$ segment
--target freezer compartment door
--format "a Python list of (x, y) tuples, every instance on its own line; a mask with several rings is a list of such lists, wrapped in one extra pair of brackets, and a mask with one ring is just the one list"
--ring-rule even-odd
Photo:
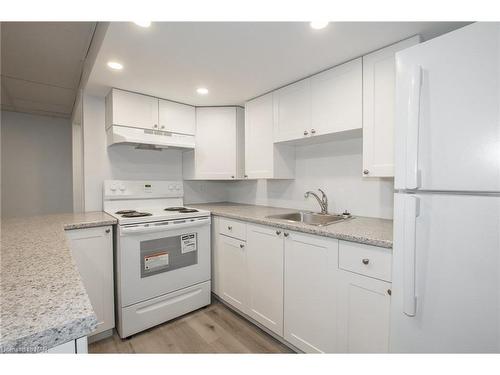
[(395, 194), (394, 237), (390, 340), (390, 351), (395, 352), (500, 352), (500, 196), (490, 196), (428, 194)]
[(444, 191), (500, 192), (500, 23), (476, 23), (397, 53), (396, 58), (395, 171), (395, 189), (412, 189)]

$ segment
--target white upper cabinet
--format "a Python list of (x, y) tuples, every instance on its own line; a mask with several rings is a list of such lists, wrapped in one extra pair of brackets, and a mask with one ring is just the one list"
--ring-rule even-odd
[(196, 143), (195, 150), (183, 153), (183, 173), (185, 179), (224, 180), (240, 179), (244, 177), (244, 116), (243, 109), (239, 107), (197, 107), (196, 112)]
[(287, 86), (274, 92), (273, 91), (274, 105), (274, 141), (279, 142), (299, 139), (308, 135), (311, 125), (310, 79), (305, 79)]
[(363, 57), (363, 177), (394, 177), (394, 125), (395, 103), (395, 78), (396, 74), (395, 63), (395, 53), (399, 51), (419, 43), (421, 37), (415, 36), (367, 55)]
[(311, 128), (308, 129), (311, 135), (319, 135), (340, 132), (348, 130), (359, 129), (362, 127), (362, 63), (361, 58), (345, 63), (311, 77)]
[(195, 107), (188, 105), (160, 99), (159, 102), (159, 128), (161, 130), (190, 135), (195, 135), (195, 130), (196, 120)]
[(106, 128), (116, 125), (147, 129), (158, 129), (158, 98), (153, 97), (116, 89), (112, 89), (106, 97)]
[(256, 179), (260, 178), (267, 179), (285, 179), (294, 178), (295, 162), (295, 150), (292, 146), (280, 144), (274, 144), (273, 133), (273, 94), (270, 93), (250, 101), (245, 104), (245, 174), (247, 178)]
[(359, 58), (297, 82), (273, 92), (274, 98), (274, 142), (293, 141), (323, 135), (329, 135), (348, 130), (360, 129), (362, 125), (362, 62)]

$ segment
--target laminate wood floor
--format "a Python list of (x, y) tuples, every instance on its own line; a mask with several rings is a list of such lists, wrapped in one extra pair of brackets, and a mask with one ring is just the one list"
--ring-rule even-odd
[(211, 305), (135, 335), (128, 339), (122, 341), (115, 331), (113, 336), (89, 345), (89, 353), (293, 353), (290, 349), (254, 325), (235, 313), (218, 301), (214, 301)]

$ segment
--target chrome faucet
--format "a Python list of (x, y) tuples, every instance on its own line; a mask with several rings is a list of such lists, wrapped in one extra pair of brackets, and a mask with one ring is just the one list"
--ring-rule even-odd
[(321, 214), (328, 214), (328, 200), (326, 195), (323, 190), (319, 189), (317, 190), (322, 194), (322, 198), (318, 198), (320, 197), (315, 193), (311, 191), (307, 191), (304, 195), (305, 198), (307, 198), (311, 195), (316, 198), (320, 206), (321, 210)]

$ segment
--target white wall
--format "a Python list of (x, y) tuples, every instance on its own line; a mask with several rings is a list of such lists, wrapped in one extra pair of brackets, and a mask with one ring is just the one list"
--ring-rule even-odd
[(354, 215), (388, 218), (392, 218), (393, 212), (393, 179), (361, 178), (362, 164), (362, 139), (360, 137), (351, 139), (314, 145), (296, 146), (296, 178), (292, 180), (268, 180), (232, 182), (227, 183), (228, 201), (319, 211), (319, 206), (316, 200), (312, 197), (305, 199), (303, 194), (308, 190), (323, 189), (329, 198), (329, 212), (340, 212), (347, 209)]
[[(103, 98), (85, 95), (83, 105), (84, 147), (84, 171), (85, 211), (102, 210), (102, 182), (106, 179), (127, 179), (134, 180), (139, 179), (182, 180), (182, 151), (176, 150), (153, 151), (149, 150), (138, 150), (126, 145), (115, 145), (108, 148), (106, 144), (105, 121), (105, 103)], [(185, 202), (195, 203), (226, 200), (226, 192), (224, 183), (213, 182), (188, 181), (184, 182), (185, 195)]]
[[(324, 189), (330, 201), (330, 212), (338, 212), (348, 209), (352, 214), (366, 216), (392, 218), (393, 206), (393, 179), (362, 178), (362, 138), (335, 141), (316, 145), (296, 146), (296, 180), (275, 181), (271, 180), (222, 182), (212, 181), (184, 181), (185, 204), (194, 203), (226, 201), (312, 210), (320, 210), (314, 198), (305, 199), (304, 194), (306, 190)], [(84, 98), (84, 140), (85, 210), (89, 211), (102, 209), (102, 180), (107, 179), (182, 179), (182, 153), (177, 150), (151, 151), (134, 149), (130, 146), (118, 145), (107, 148), (106, 143), (104, 112), (105, 108), (104, 99), (87, 95)]]
[(24, 216), (64, 212), (72, 212), (72, 170), (71, 125), (69, 120), (44, 116), (2, 111), (1, 126), (1, 171), (2, 189), (1, 193), (2, 209), (2, 217)]

